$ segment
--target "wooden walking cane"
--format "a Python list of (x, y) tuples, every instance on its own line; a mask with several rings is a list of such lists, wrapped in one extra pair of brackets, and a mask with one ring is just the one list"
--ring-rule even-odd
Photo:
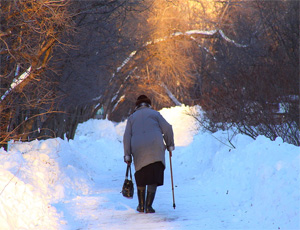
[(172, 164), (171, 160), (172, 152), (169, 152), (170, 165), (171, 177), (172, 190), (173, 200), (173, 208), (175, 209), (176, 206), (175, 203), (174, 189), (173, 178), (172, 168)]

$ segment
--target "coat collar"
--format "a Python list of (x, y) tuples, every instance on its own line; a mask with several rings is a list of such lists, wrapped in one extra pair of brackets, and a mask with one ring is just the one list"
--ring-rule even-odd
[(143, 108), (152, 108), (150, 104), (144, 102), (142, 103), (137, 106), (136, 107), (134, 111), (136, 111)]

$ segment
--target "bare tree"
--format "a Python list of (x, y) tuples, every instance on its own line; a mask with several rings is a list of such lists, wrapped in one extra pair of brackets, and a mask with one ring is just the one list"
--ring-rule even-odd
[[(23, 1), (1, 1), (1, 39), (0, 43), (1, 77), (1, 87), (0, 91), (1, 101), (1, 144), (5, 144), (10, 139), (30, 140), (34, 138), (53, 137), (57, 136), (70, 138), (74, 137), (77, 124), (91, 118), (97, 102), (94, 98), (99, 96), (109, 80), (110, 72), (113, 66), (121, 60), (129, 47), (133, 47), (137, 40), (133, 40), (127, 36), (126, 31), (121, 31), (128, 13), (143, 11), (145, 7), (142, 1), (119, 0), (115, 1), (56, 1), (52, 0), (34, 1)], [(138, 22), (133, 20), (130, 28), (135, 32), (132, 25)]]
[(9, 139), (16, 139), (27, 140), (28, 135), (32, 132), (40, 132), (40, 127), (33, 128), (34, 118), (38, 117), (42, 119), (44, 114), (55, 111), (54, 102), (56, 97), (55, 92), (55, 82), (44, 73), (50, 70), (48, 63), (52, 56), (52, 51), (54, 46), (64, 46), (59, 39), (63, 33), (69, 33), (72, 29), (72, 24), (67, 9), (69, 1), (60, 0), (56, 1), (49, 0), (33, 1), (8, 1), (2, 0), (0, 4), (1, 5), (0, 22), (0, 66), (1, 84), (0, 93), (1, 97), (0, 102), (0, 125), (1, 129), (0, 138), (0, 144), (5, 145)]
[[(24, 139), (47, 136), (73, 137), (78, 123), (88, 119), (103, 106), (106, 114), (109, 118), (117, 121), (125, 118), (132, 112), (133, 102), (138, 94), (145, 93), (150, 96), (156, 109), (183, 103), (190, 105), (199, 104), (205, 109), (210, 129), (233, 127), (254, 137), (263, 134), (273, 139), (279, 136), (290, 138), (297, 144), (298, 117), (299, 83), (298, 74), (299, 53), (297, 41), (299, 34), (298, 4), (290, 1), (265, 2), (251, 1), (162, 0), (154, 1), (150, 0), (82, 1), (29, 1), (25, 2), (21, 1), (1, 1), (0, 47), (1, 101), (1, 144), (6, 143), (11, 138)], [(75, 49), (65, 50), (65, 44), (72, 44)], [(292, 135), (288, 134), (287, 130), (294, 130)], [(281, 113), (277, 112), (280, 105)]]
[(279, 136), (290, 143), (299, 144), (299, 106), (299, 77), (298, 60), (299, 52), (297, 40), (299, 33), (299, 19), (297, 15), (299, 11), (299, 3), (292, 1), (263, 2), (259, 1), (214, 1), (207, 3), (207, 1), (181, 1), (155, 1), (145, 16), (150, 33), (150, 40), (145, 42), (143, 46), (131, 52), (117, 70), (109, 85), (108, 93), (105, 97), (108, 114), (122, 114), (121, 110), (128, 106), (127, 98), (133, 104), (134, 96), (139, 92), (146, 92), (154, 97), (156, 109), (162, 106), (177, 104), (169, 95), (186, 104), (200, 104), (206, 112), (210, 127), (215, 130), (220, 123), (220, 128), (234, 127), (240, 132), (246, 133), (254, 138), (261, 134), (274, 139)]
[[(185, 1), (181, 0), (171, 1), (160, 0), (162, 1), (145, 1), (150, 3), (147, 11), (142, 11), (139, 17), (145, 23), (141, 30), (146, 31), (147, 36), (143, 36), (138, 44), (141, 44), (135, 50), (131, 50), (127, 56), (114, 73), (112, 80), (101, 104), (105, 104), (106, 110), (110, 117), (123, 112), (115, 108), (123, 108), (122, 103), (128, 103), (127, 100), (131, 100), (136, 96), (138, 92), (143, 92), (153, 96), (155, 107), (157, 109), (167, 105), (169, 106), (180, 103), (195, 104), (196, 98), (195, 96), (198, 91), (197, 81), (200, 77), (199, 72), (199, 64), (198, 62), (202, 55), (207, 55), (209, 44), (206, 40), (215, 38), (218, 33), (219, 14), (223, 12), (224, 5), (222, 2), (192, 1)], [(134, 92), (135, 96), (130, 94)]]
[(299, 139), (299, 70), (298, 66), (299, 58), (299, 45), (297, 41), (299, 34), (299, 20), (298, 16), (299, 6), (298, 2), (288, 1), (265, 2), (258, 1), (254, 2), (242, 2), (236, 5), (231, 5), (228, 10), (229, 14), (225, 19), (223, 30), (235, 37), (240, 43), (249, 44), (244, 50), (230, 44), (224, 44), (221, 40), (214, 44), (215, 57), (218, 61), (217, 69), (206, 70), (204, 75), (202, 89), (203, 93), (201, 103), (210, 121), (207, 125), (213, 128), (219, 124), (221, 129), (235, 124), (236, 129), (255, 138), (258, 135), (265, 135), (273, 140), (279, 136), (285, 141), (298, 145), (300, 144)]

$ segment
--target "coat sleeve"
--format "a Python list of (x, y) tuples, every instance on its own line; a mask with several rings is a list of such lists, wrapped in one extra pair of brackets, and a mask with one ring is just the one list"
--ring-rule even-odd
[(174, 136), (173, 132), (172, 125), (169, 124), (163, 117), (159, 112), (158, 115), (158, 119), (159, 125), (162, 131), (164, 140), (166, 144), (167, 148), (169, 151), (173, 151), (175, 148), (174, 140)]
[(125, 130), (123, 137), (124, 156), (124, 160), (126, 161), (126, 160), (131, 162), (132, 161), (131, 154), (131, 145), (132, 129), (130, 119), (128, 119), (127, 122)]

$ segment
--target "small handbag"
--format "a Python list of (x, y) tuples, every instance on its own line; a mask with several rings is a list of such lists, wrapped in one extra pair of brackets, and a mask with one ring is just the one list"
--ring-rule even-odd
[[(122, 195), (127, 198), (133, 198), (134, 190), (132, 179), (131, 166), (132, 165), (128, 164), (127, 167), (125, 179), (122, 189)], [(128, 179), (128, 174), (130, 171), (130, 179)]]

